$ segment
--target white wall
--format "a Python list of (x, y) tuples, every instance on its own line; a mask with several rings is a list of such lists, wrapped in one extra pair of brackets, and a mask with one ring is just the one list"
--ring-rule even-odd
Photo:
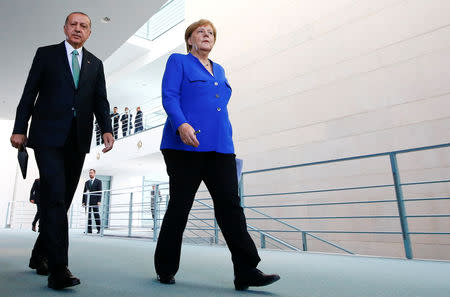
[[(450, 2), (443, 0), (379, 0), (345, 0), (219, 1), (193, 0), (186, 5), (187, 24), (202, 18), (211, 19), (218, 29), (217, 43), (210, 57), (223, 65), (233, 89), (233, 94), (229, 107), (237, 156), (244, 159), (244, 171), (402, 149), (446, 143), (450, 140)], [(367, 161), (258, 175), (245, 180), (246, 193), (264, 193), (365, 185), (392, 181), (388, 160)], [(425, 178), (448, 179), (450, 175), (449, 149), (406, 158), (400, 163), (403, 181)], [(396, 256), (403, 256), (401, 238), (397, 236), (330, 236), (325, 237), (360, 253)], [(395, 199), (394, 193), (390, 190), (384, 192), (327, 194), (257, 199), (247, 199), (246, 203), (258, 204), (332, 202), (351, 200)], [(395, 205), (374, 207), (339, 207), (290, 209), (291, 213), (287, 211), (264, 210), (275, 216), (335, 216), (349, 214), (387, 215), (396, 213)], [(315, 220), (302, 220), (297, 226), (315, 230), (355, 230), (363, 227), (367, 230), (400, 230), (397, 220), (346, 221), (332, 220), (322, 222)], [(430, 258), (450, 258), (448, 242), (445, 238), (432, 239), (418, 236), (414, 238), (416, 256)], [(429, 201), (408, 206), (409, 214), (446, 212), (450, 210), (447, 202)], [(446, 184), (435, 188), (417, 188), (407, 191), (407, 198), (448, 196), (450, 189)], [(432, 230), (438, 232), (449, 225), (443, 220), (410, 220), (413, 231)], [(298, 243), (298, 235), (279, 235)], [(315, 243), (318, 251), (328, 249)]]
[[(28, 149), (29, 159), (28, 163), (27, 178), (23, 179), (18, 165), (17, 156), (17, 150), (12, 147), (10, 143), (10, 138), (12, 131), (14, 122), (9, 120), (0, 120), (0, 163), (2, 167), (0, 174), (1, 185), (0, 192), (0, 227), (3, 228), (5, 224), (8, 202), (13, 201), (23, 201), (29, 210), (34, 211), (36, 210), (29, 202), (29, 195), (34, 179), (38, 177), (38, 172), (34, 157), (34, 153), (32, 149)], [(30, 229), (31, 227), (31, 220), (30, 222)]]
[(102, 153), (103, 145), (91, 148), (91, 152), (86, 157), (84, 167), (84, 171), (94, 167), (100, 174), (113, 176), (127, 174), (131, 176), (151, 176), (153, 180), (167, 181), (167, 177), (165, 170), (165, 165), (159, 148), (162, 135), (163, 126), (132, 135), (116, 141), (112, 150), (106, 153)]
[(0, 227), (4, 227), (8, 202), (12, 200), (13, 195), (14, 191), (14, 187), (16, 176), (16, 171), (18, 170), (16, 158), (17, 151), (11, 147), (9, 140), (12, 130), (13, 122), (6, 120), (0, 120), (0, 164), (3, 164), (3, 170), (0, 171), (0, 178), (1, 182), (0, 193)]

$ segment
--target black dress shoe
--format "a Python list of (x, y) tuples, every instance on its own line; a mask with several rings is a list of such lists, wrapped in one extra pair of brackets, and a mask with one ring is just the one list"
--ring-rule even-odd
[(49, 275), (48, 262), (46, 258), (44, 257), (39, 258), (35, 257), (31, 257), (30, 259), (29, 266), (31, 269), (36, 269), (36, 273), (40, 275)]
[(80, 280), (72, 275), (72, 274), (69, 269), (65, 268), (65, 269), (55, 272), (52, 272), (48, 278), (48, 287), (56, 290), (60, 290), (69, 287), (74, 286), (80, 284)]
[(158, 281), (163, 284), (175, 284), (175, 279), (173, 275), (158, 275), (157, 278)]
[(236, 275), (234, 281), (235, 289), (239, 291), (246, 290), (250, 286), (265, 286), (273, 283), (279, 280), (280, 276), (276, 274), (265, 274), (257, 269), (255, 269), (247, 273)]

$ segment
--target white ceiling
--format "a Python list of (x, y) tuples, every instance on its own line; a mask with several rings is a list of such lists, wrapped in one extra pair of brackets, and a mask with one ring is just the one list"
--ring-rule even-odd
[[(0, 1), (0, 23), (2, 27), (0, 31), (1, 52), (0, 57), (0, 119), (14, 119), (16, 106), (20, 98), (31, 63), (37, 47), (60, 42), (64, 40), (63, 26), (66, 16), (73, 11), (82, 11), (89, 15), (92, 21), (92, 33), (90, 38), (84, 46), (102, 60), (107, 58), (123, 44), (167, 1), (165, 0), (139, 1), (135, 0), (99, 0), (95, 1), (89, 0), (80, 0), (73, 2), (54, 0), (41, 0), (37, 1), (21, 0), (13, 1)], [(106, 24), (101, 22), (102, 18), (108, 16), (112, 21)]]
[[(120, 79), (108, 84), (107, 88), (109, 101), (111, 106), (116, 106), (119, 108), (119, 112), (122, 112), (124, 107), (126, 106), (132, 109), (137, 106), (146, 104), (153, 100), (161, 101), (161, 84), (166, 62), (172, 52), (181, 52), (184, 50), (183, 45), (176, 48), (166, 53), (150, 63), (142, 65), (140, 68), (126, 75)], [(138, 52), (136, 49), (130, 50), (133, 46), (127, 43), (119, 50), (127, 52)]]

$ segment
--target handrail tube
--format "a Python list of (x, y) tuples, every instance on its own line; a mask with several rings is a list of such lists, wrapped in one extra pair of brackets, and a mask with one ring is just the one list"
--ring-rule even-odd
[[(207, 222), (203, 222), (208, 226), (214, 228), (216, 227), (210, 224), (206, 221)], [(199, 219), (197, 216), (191, 213), (189, 214), (195, 218), (195, 219)], [(208, 235), (213, 235), (209, 233), (208, 233)]]
[[(283, 221), (277, 219), (273, 219), (276, 221), (282, 224), (291, 228), (292, 228), (298, 232), (304, 232), (309, 235), (310, 235), (316, 239), (331, 245), (348, 253), (352, 253), (351, 254), (353, 253), (344, 248), (336, 245), (324, 239), (318, 237), (311, 234), (308, 234), (308, 232), (304, 230), (302, 230)], [(270, 216), (257, 210), (251, 209), (253, 208), (248, 207), (248, 209), (258, 213), (267, 217), (272, 217)]]
[(435, 181), (431, 181), (419, 182), (401, 183), (399, 184), (402, 186), (419, 185), (428, 184), (442, 183), (446, 183), (450, 182), (450, 180), (439, 180)]
[(298, 251), (302, 251), (294, 246), (293, 246), (288, 243), (281, 240), (263, 231), (261, 231), (257, 228), (253, 226), (249, 225), (247, 226), (254, 231), (259, 232), (259, 233), (264, 235), (277, 242), (293, 250)]
[[(291, 248), (294, 246), (289, 245), (291, 244), (285, 243), (285, 242), (278, 239), (274, 239), (276, 238), (268, 234), (265, 234), (265, 235), (274, 240), (277, 240), (279, 243), (284, 245), (290, 248)], [(212, 208), (210, 209), (214, 209), (213, 207), (203, 202), (198, 202), (206, 206)], [(253, 229), (256, 230), (257, 230), (257, 228), (252, 226), (248, 224), (247, 225), (248, 227)], [(294, 247), (295, 248), (295, 249), (299, 251), (298, 249)]]
[(394, 184), (387, 184), (385, 185), (379, 185), (367, 186), (355, 187), (337, 188), (321, 190), (312, 190), (304, 191), (288, 192), (280, 193), (258, 194), (250, 194), (244, 195), (245, 198), (254, 197), (276, 196), (286, 195), (301, 194), (319, 193), (326, 192), (331, 192), (344, 191), (353, 190), (370, 189), (377, 188), (394, 187)]
[[(373, 200), (371, 201), (358, 201), (336, 202), (321, 203), (299, 204), (294, 204), (272, 205), (264, 205), (252, 206), (252, 208), (274, 208), (295, 207), (301, 207), (318, 206), (322, 206), (326, 205), (330, 206), (335, 205), (364, 204), (377, 203), (395, 203), (398, 201), (396, 200)], [(423, 201), (446, 200), (450, 200), (450, 197), (438, 197), (436, 198), (421, 198), (405, 199), (402, 201), (409, 202)], [(192, 209), (195, 210), (204, 210), (202, 209)], [(243, 207), (246, 208), (248, 207)]]
[(450, 143), (446, 143), (444, 144), (436, 145), (400, 150), (390, 152), (386, 152), (373, 154), (363, 155), (351, 157), (332, 159), (324, 161), (320, 161), (305, 163), (286, 166), (282, 166), (265, 169), (253, 170), (244, 172), (241, 174), (249, 174), (279, 170), (294, 168), (303, 167), (314, 165), (326, 164), (331, 163), (346, 161), (361, 159), (379, 157), (384, 156), (388, 156), (393, 153), (396, 154), (400, 154), (425, 150), (428, 150), (440, 148), (449, 147)]

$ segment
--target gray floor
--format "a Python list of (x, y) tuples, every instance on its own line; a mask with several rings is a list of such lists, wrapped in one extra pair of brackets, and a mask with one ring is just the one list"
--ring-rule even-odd
[(102, 238), (95, 236), (86, 237), (80, 234), (71, 234), (70, 259), (70, 270), (81, 279), (81, 285), (58, 292), (46, 288), (47, 278), (37, 275), (27, 267), (31, 247), (36, 237), (36, 233), (21, 231), (0, 229), (0, 297), (29, 296), (106, 296), (110, 297), (127, 296), (175, 296), (179, 297), (192, 296), (198, 297), (245, 296), (285, 296), (289, 297), (340, 296), (365, 296), (446, 297), (450, 296), (450, 262), (411, 261), (391, 259), (270, 251), (261, 251), (262, 262), (259, 267), (266, 272), (278, 272), (281, 276), (281, 280), (273, 285), (244, 292), (234, 292), (232, 281), (232, 270), (229, 252), (226, 248), (188, 245), (184, 245), (180, 271), (176, 276), (177, 284), (171, 286), (161, 285), (156, 281), (153, 263), (154, 243), (147, 240), (112, 238)]

